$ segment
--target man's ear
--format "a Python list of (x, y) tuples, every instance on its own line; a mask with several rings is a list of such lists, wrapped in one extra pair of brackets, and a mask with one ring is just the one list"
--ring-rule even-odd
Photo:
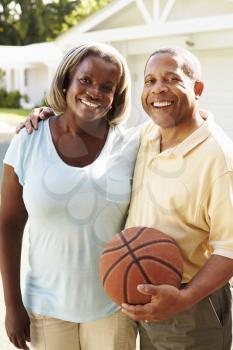
[(201, 81), (196, 81), (194, 86), (195, 98), (198, 100), (202, 94), (204, 87), (204, 83)]

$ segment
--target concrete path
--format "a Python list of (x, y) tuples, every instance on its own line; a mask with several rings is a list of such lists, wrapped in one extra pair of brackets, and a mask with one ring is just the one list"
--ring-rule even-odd
[(13, 134), (15, 130), (15, 128), (14, 124), (5, 122), (5, 121), (0, 120), (0, 133), (3, 134)]

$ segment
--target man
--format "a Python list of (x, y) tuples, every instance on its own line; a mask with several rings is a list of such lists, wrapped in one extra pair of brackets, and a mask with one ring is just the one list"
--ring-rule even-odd
[(134, 175), (133, 193), (126, 227), (139, 226), (153, 227), (168, 234), (174, 238), (180, 247), (184, 262), (184, 272), (181, 290), (168, 285), (155, 286), (151, 285), (138, 285), (140, 292), (151, 295), (151, 302), (144, 305), (122, 305), (122, 311), (135, 320), (140, 321), (140, 325), (149, 337), (154, 349), (163, 350), (206, 350), (231, 350), (232, 337), (231, 294), (228, 282), (233, 274), (233, 144), (208, 114), (204, 119), (200, 114), (198, 102), (203, 90), (200, 65), (196, 57), (186, 50), (179, 48), (166, 48), (155, 51), (149, 58), (145, 68), (145, 79), (142, 97), (143, 108), (152, 120), (144, 129)]

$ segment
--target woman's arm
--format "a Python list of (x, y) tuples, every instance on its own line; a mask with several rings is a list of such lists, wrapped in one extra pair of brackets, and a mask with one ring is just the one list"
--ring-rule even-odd
[(22, 187), (19, 183), (18, 178), (12, 167), (6, 164), (4, 168), (1, 195), (0, 226), (0, 260), (1, 272), (3, 283), (4, 296), (6, 308), (6, 316), (5, 323), (8, 336), (11, 342), (17, 347), (25, 350), (29, 349), (26, 344), (26, 341), (30, 341), (30, 321), (26, 311), (23, 305), (20, 286), (20, 270), (21, 252), (23, 232), (28, 216), (22, 197)]

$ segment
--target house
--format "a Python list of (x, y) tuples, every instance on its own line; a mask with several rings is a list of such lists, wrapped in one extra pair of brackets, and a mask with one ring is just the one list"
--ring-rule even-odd
[(48, 88), (54, 74), (57, 65), (63, 54), (61, 47), (56, 45), (56, 43), (41, 43), (24, 46), (0, 46), (0, 68), (5, 71), (4, 84), (7, 91), (19, 90), (22, 95), (27, 95), (29, 99), (29, 103), (25, 103), (24, 107), (28, 107), (30, 108), (38, 104), (40, 104)]
[(6, 47), (0, 47), (0, 53), (4, 50), (12, 50), (11, 59), (4, 60), (0, 54), (0, 67), (6, 68), (6, 85), (8, 90), (18, 87), (22, 93), (28, 94), (31, 103), (38, 104), (49, 86), (56, 66), (64, 52), (79, 42), (88, 41), (100, 41), (110, 43), (120, 51), (126, 58), (130, 68), (132, 79), (132, 94), (133, 98), (131, 118), (128, 123), (132, 125), (138, 123), (145, 117), (140, 105), (140, 96), (143, 80), (143, 68), (149, 54), (158, 47), (169, 45), (177, 45), (187, 48), (199, 57), (203, 68), (203, 77), (206, 83), (206, 88), (201, 101), (202, 108), (211, 110), (215, 115), (216, 120), (220, 123), (229, 135), (233, 138), (233, 125), (232, 121), (233, 101), (233, 91), (231, 84), (233, 77), (233, 4), (232, 0), (166, 0), (113, 0), (111, 3), (89, 17), (79, 25), (74, 27), (59, 37), (52, 43), (36, 44), (18, 48)]

